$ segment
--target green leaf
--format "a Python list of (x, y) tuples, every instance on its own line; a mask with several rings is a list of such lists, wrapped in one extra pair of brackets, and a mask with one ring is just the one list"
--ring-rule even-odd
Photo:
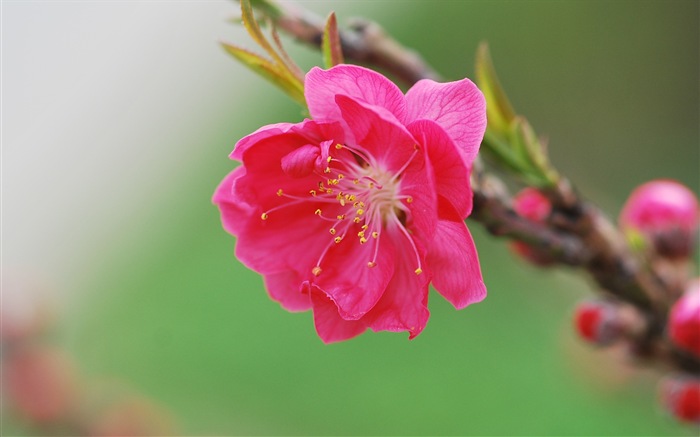
[(327, 69), (328, 68), (344, 63), (340, 39), (337, 26), (337, 22), (335, 13), (331, 12), (327, 19), (322, 38), (322, 50), (324, 65)]
[(242, 20), (245, 28), (256, 43), (261, 47), (279, 64), (284, 64), (282, 59), (272, 47), (263, 33), (254, 15), (250, 0), (241, 0)]
[(478, 48), (476, 60), (476, 78), (479, 86), (485, 97), (487, 104), (487, 117), (489, 126), (496, 132), (501, 133), (508, 130), (515, 116), (515, 112), (506, 94), (501, 85), (494, 68), (487, 43), (482, 42)]
[(231, 44), (221, 42), (221, 46), (231, 55), (253, 71), (259, 74), (282, 89), (296, 101), (304, 106), (306, 105), (303, 90), (303, 83), (300, 88), (298, 81), (291, 78), (277, 65), (271, 61), (257, 54)]

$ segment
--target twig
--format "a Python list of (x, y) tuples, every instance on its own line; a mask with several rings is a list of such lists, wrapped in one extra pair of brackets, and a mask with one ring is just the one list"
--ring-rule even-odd
[[(339, 31), (341, 45), (344, 55), (356, 62), (371, 64), (386, 70), (408, 84), (412, 84), (423, 78), (440, 80), (439, 74), (426, 63), (417, 53), (402, 46), (388, 35), (384, 31), (378, 24), (365, 20), (355, 19), (350, 24), (349, 29)], [(275, 25), (301, 42), (320, 48), (324, 29), (324, 20), (320, 17), (307, 11), (296, 8), (289, 2), (274, 3), (270, 1), (265, 1), (254, 6), (262, 5), (263, 12), (269, 14)]]

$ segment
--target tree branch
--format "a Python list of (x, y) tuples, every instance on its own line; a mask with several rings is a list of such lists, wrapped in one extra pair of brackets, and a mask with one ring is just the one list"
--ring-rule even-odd
[[(349, 29), (339, 31), (341, 45), (344, 55), (348, 58), (360, 63), (372, 64), (389, 72), (401, 80), (410, 85), (424, 78), (440, 80), (439, 74), (426, 63), (417, 53), (402, 46), (388, 35), (384, 31), (378, 24), (365, 20), (355, 19), (350, 24)], [(297, 40), (320, 49), (325, 22), (322, 18), (310, 12), (297, 8), (290, 2), (275, 2), (267, 1), (256, 1), (253, 7), (257, 7), (271, 18), (275, 26), (289, 34)]]

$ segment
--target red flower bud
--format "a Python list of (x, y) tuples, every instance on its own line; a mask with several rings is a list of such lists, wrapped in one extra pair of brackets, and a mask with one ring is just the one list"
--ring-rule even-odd
[(668, 325), (668, 334), (675, 345), (680, 348), (696, 355), (700, 357), (700, 277), (692, 282), (686, 289), (686, 292), (676, 301), (671, 310)]
[[(521, 216), (535, 222), (540, 223), (544, 222), (551, 213), (551, 202), (545, 196), (535, 189), (530, 187), (526, 187), (517, 194), (513, 199), (513, 208), (516, 213)], [(509, 244), (512, 251), (522, 258), (536, 265), (544, 267), (553, 263), (553, 260), (547, 252), (541, 250), (536, 247), (523, 242), (516, 241)]]
[(579, 304), (575, 310), (574, 319), (574, 324), (577, 331), (582, 338), (591, 343), (603, 346), (608, 345), (620, 338), (621, 328), (618, 316), (617, 305), (608, 301), (600, 300), (590, 300)]
[(660, 387), (660, 393), (661, 403), (663, 407), (681, 421), (700, 424), (700, 380), (695, 378), (682, 377), (668, 377), (662, 380)]
[(689, 189), (677, 182), (669, 180), (656, 180), (644, 184), (633, 191), (623, 208), (619, 220), (621, 228), (631, 237), (640, 236), (649, 241), (661, 255), (671, 258), (688, 257), (693, 249), (693, 238), (697, 230), (700, 219), (700, 213), (696, 196)]

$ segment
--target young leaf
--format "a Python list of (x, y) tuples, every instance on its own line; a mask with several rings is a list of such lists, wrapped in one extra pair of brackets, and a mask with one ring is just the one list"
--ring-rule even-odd
[(507, 131), (511, 123), (515, 117), (515, 112), (500, 83), (491, 59), (488, 46), (484, 41), (478, 48), (476, 62), (476, 76), (479, 87), (484, 94), (487, 104), (487, 115), (489, 126), (499, 133), (503, 133)]
[(344, 63), (340, 39), (337, 26), (337, 22), (335, 13), (331, 12), (326, 22), (322, 38), (322, 51), (324, 64), (327, 69), (337, 65)]
[(221, 46), (231, 55), (253, 71), (259, 74), (271, 82), (279, 87), (302, 106), (306, 106), (303, 90), (303, 84), (296, 80), (291, 78), (286, 74), (284, 74), (283, 69), (271, 62), (271, 61), (245, 49), (226, 43), (221, 42)]

